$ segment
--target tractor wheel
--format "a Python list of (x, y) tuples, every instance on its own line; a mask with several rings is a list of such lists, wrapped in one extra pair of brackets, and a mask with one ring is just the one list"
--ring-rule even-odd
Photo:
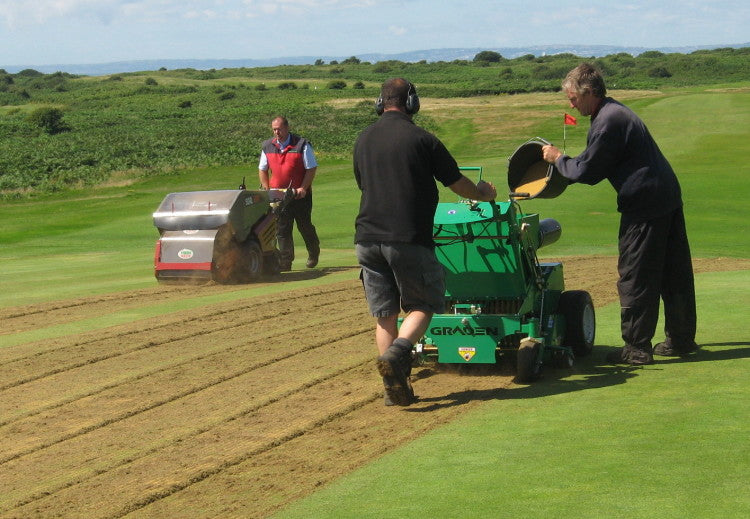
[(261, 248), (257, 241), (250, 239), (242, 246), (243, 252), (243, 277), (248, 281), (255, 281), (259, 279), (263, 273), (263, 256)]
[(528, 383), (533, 381), (539, 377), (541, 366), (537, 361), (541, 346), (539, 342), (532, 339), (521, 341), (516, 357), (517, 367), (515, 381), (521, 383)]
[(585, 291), (574, 290), (562, 292), (558, 306), (558, 311), (565, 317), (565, 331), (562, 343), (573, 350), (574, 354), (579, 357), (587, 356), (593, 349), (596, 328), (594, 307), (590, 294)]
[(265, 254), (263, 260), (263, 274), (267, 276), (275, 276), (279, 274), (281, 269), (280, 261), (280, 254), (278, 250), (276, 250), (271, 253)]

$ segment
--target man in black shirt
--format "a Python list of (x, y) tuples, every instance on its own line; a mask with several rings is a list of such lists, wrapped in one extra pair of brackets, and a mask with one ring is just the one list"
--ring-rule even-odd
[[(361, 275), (369, 308), (376, 321), (376, 342), (379, 354), (378, 369), (384, 380), (386, 405), (410, 405), (415, 399), (409, 379), (412, 348), (425, 332), (433, 314), (444, 312), (444, 272), (434, 253), (433, 222), (438, 200), (437, 180), (462, 197), (476, 200), (489, 201), (496, 197), (495, 187), (486, 182), (475, 183), (460, 173), (456, 162), (441, 142), (436, 137), (413, 123), (411, 116), (419, 110), (419, 100), (414, 85), (399, 77), (384, 82), (376, 107), (380, 119), (362, 132), (354, 145), (354, 173), (357, 184), (362, 192), (359, 212), (355, 224), (356, 253), (362, 269)], [(399, 329), (397, 323), (401, 307), (407, 313)]]
[[(696, 315), (693, 271), (683, 212), (680, 185), (671, 166), (660, 150), (642, 120), (628, 108), (606, 95), (606, 88), (600, 72), (589, 64), (583, 64), (570, 71), (561, 85), (571, 105), (584, 116), (592, 116), (585, 150), (575, 158), (563, 154), (553, 145), (543, 146), (544, 159), (555, 164), (560, 173), (571, 181), (593, 185), (607, 178), (617, 193), (617, 206), (621, 216), (619, 235), (618, 286), (621, 308), (621, 330), (625, 346), (606, 357), (611, 362), (637, 365), (653, 363), (653, 355), (685, 355), (695, 351)], [(653, 348), (651, 342), (658, 322), (660, 297), (664, 302), (666, 340)]]

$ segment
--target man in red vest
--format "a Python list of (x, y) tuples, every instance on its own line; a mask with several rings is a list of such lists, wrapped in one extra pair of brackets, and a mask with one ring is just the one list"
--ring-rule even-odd
[(294, 258), (293, 227), (294, 221), (304, 241), (308, 252), (307, 267), (312, 268), (317, 265), (320, 251), (320, 242), (311, 218), (313, 204), (311, 187), (317, 168), (317, 163), (312, 146), (305, 138), (289, 132), (289, 124), (286, 117), (278, 116), (271, 121), (271, 128), (275, 137), (263, 142), (259, 165), (259, 177), (262, 188), (294, 189), (295, 197), (278, 216), (277, 231), (281, 270), (286, 271), (290, 270)]

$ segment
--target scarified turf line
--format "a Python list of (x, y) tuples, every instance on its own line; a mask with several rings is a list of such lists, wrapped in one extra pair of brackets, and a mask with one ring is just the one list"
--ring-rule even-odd
[[(258, 296), (219, 302), (88, 333), (18, 345), (0, 368), (0, 383), (7, 386), (16, 380), (59, 369), (59, 373), (0, 390), (0, 437), (0, 517), (162, 517), (194, 519), (201, 517), (263, 517), (343, 474), (486, 401), (513, 397), (525, 388), (514, 386), (507, 370), (485, 375), (415, 368), (414, 381), (420, 400), (409, 408), (383, 408), (381, 382), (374, 367), (373, 322), (365, 307), (359, 282), (351, 279), (332, 290), (304, 289), (280, 297)], [(566, 262), (566, 281), (580, 289), (591, 287), (596, 306), (613, 299), (612, 258), (605, 261), (586, 259)], [(23, 364), (6, 361), (12, 355), (24, 357), (26, 372), (18, 371)], [(559, 376), (569, 376), (569, 370), (559, 370)], [(143, 305), (154, 302), (144, 295)], [(716, 260), (705, 263), (715, 269)]]
[[(104, 503), (71, 503), (62, 496), (62, 508), (57, 512), (65, 514), (65, 507), (75, 506), (78, 513), (87, 508), (98, 517), (104, 511), (107, 517), (116, 517), (171, 494), (241, 462), (260, 452), (265, 452), (370, 402), (379, 396), (374, 391), (366, 392), (362, 386), (370, 383), (361, 381), (357, 391), (350, 391), (336, 379), (343, 377), (359, 380), (365, 377), (352, 377), (350, 372), (363, 370), (364, 365), (371, 363), (369, 359), (354, 366), (347, 366), (283, 393), (261, 404), (254, 405), (226, 417), (219, 424), (211, 424), (134, 455), (126, 457), (63, 482), (53, 489), (48, 485), (23, 498), (4, 491), (5, 498), (17, 499), (5, 511), (13, 509), (22, 513), (24, 508), (41, 500), (55, 499), (55, 495), (78, 486), (99, 487), (101, 478), (116, 479), (121, 492), (118, 496), (109, 496), (104, 510)], [(328, 402), (323, 407), (306, 405), (309, 396), (306, 390), (319, 385), (327, 385), (330, 391), (338, 393), (341, 398)], [(293, 406), (298, 412), (285, 423), (278, 423), (279, 406)], [(212, 438), (226, 436), (238, 440), (227, 446), (215, 443)], [(160, 474), (164, 481), (178, 481), (159, 483), (158, 491), (147, 491), (151, 483)], [(38, 477), (33, 467), (29, 467), (31, 479)], [(127, 469), (132, 465), (144, 465), (141, 470)], [(269, 433), (268, 428), (272, 422), (278, 431)], [(151, 480), (144, 481), (140, 474), (148, 474)], [(141, 496), (132, 500), (124, 499), (126, 494), (130, 497)], [(76, 491), (87, 494), (86, 487)], [(247, 447), (241, 446), (242, 440), (247, 441)], [(126, 501), (119, 505), (111, 501)], [(190, 460), (186, 467), (185, 460)]]
[(377, 393), (373, 393), (351, 404), (320, 419), (304, 428), (300, 428), (274, 440), (250, 452), (224, 462), (210, 470), (206, 470), (182, 483), (173, 486), (160, 492), (154, 493), (134, 502), (110, 517), (120, 518), (155, 502), (166, 498), (189, 487), (220, 473), (245, 462), (254, 456), (267, 453), (271, 450), (281, 446), (337, 419), (343, 418), (366, 405), (371, 403), (381, 396)]
[[(65, 340), (64, 336), (72, 334), (86, 336), (99, 335), (106, 330), (101, 328), (89, 332), (71, 331), (62, 331), (51, 337), (38, 340), (30, 338), (23, 342), (16, 344), (8, 341), (24, 336), (27, 332), (14, 329), (19, 326), (10, 320), (4, 322), (3, 329), (13, 330), (13, 336), (3, 339), (0, 333), (0, 363), (9, 360), (13, 360), (17, 349), (23, 347), (32, 347), (40, 342), (51, 341), (61, 338)], [(297, 297), (295, 290), (272, 297), (264, 298), (264, 306), (273, 306), (283, 303), (292, 303)], [(337, 292), (347, 290), (345, 282), (329, 285), (335, 288), (307, 293), (304, 297), (312, 297), (323, 294), (333, 294)], [(201, 310), (206, 308), (206, 304), (189, 310), (181, 309), (175, 310), (181, 315), (187, 314), (196, 315), (200, 318), (206, 317), (200, 314)], [(110, 314), (114, 313), (112, 308), (107, 307), (99, 309), (95, 303), (89, 310), (95, 314)], [(36, 321), (30, 327), (36, 335), (39, 330), (52, 329), (59, 325), (55, 323), (47, 326), (42, 326)], [(242, 300), (252, 299), (252, 297), (247, 297), (222, 304), (225, 308), (230, 307), (229, 311), (241, 304)], [(76, 318), (69, 315), (65, 322), (68, 326)], [(168, 315), (176, 313), (166, 308), (161, 313)], [(162, 315), (150, 318), (149, 320), (157, 320), (166, 316)], [(91, 320), (90, 314), (86, 315), (85, 320)], [(213, 315), (221, 315), (220, 311)], [(120, 326), (128, 326), (128, 324), (121, 324)], [(20, 353), (25, 354), (23, 348)], [(118, 307), (116, 311), (122, 311)], [(164, 302), (160, 307), (164, 307)], [(209, 303), (213, 305), (218, 303)], [(189, 294), (194, 295), (191, 291)], [(143, 308), (142, 304), (139, 308)]]
[[(236, 327), (254, 325), (270, 320), (285, 312), (279, 310), (280, 304), (288, 302), (296, 302), (298, 298), (286, 298), (265, 306), (266, 310), (262, 313), (257, 312), (257, 303), (247, 303), (243, 306), (226, 308), (210, 311), (194, 311), (189, 316), (178, 314), (171, 316), (167, 322), (163, 322), (163, 318), (155, 318), (128, 325), (124, 332), (120, 327), (98, 333), (86, 340), (60, 346), (60, 339), (30, 343), (29, 347), (41, 348), (39, 351), (24, 352), (22, 356), (0, 361), (3, 381), (0, 385), (0, 391), (18, 385), (26, 383), (74, 368), (108, 359), (140, 349), (152, 347), (200, 334), (227, 329), (226, 319), (233, 314), (241, 315), (245, 320), (234, 325)], [(169, 335), (156, 341), (150, 339), (147, 343), (124, 350), (87, 358), (67, 365), (59, 365), (65, 359), (52, 359), (46, 362), (56, 367), (42, 372), (39, 366), (22, 365), (14, 369), (14, 363), (28, 363), (30, 359), (38, 360), (46, 355), (60, 354), (67, 355), (67, 351), (76, 347), (91, 346), (95, 348), (100, 343), (111, 340), (120, 339), (126, 335), (135, 336), (142, 335), (149, 336), (161, 330), (168, 331), (185, 327), (191, 324), (201, 329), (197, 331), (190, 330), (174, 335)], [(321, 297), (329, 297), (333, 294), (348, 293), (348, 299), (354, 302), (360, 294), (354, 294), (351, 289), (340, 288), (336, 290), (324, 293)], [(6, 381), (14, 371), (30, 371), (34, 374), (15, 381)], [(340, 301), (328, 301), (310, 304), (311, 308), (321, 309), (326, 306), (337, 305)], [(48, 342), (52, 342), (54, 347), (46, 350), (44, 345)], [(206, 322), (211, 322), (215, 328), (206, 328)], [(318, 298), (320, 294), (308, 297)]]
[[(7, 462), (49, 447), (114, 423), (153, 409), (206, 389), (210, 387), (244, 375), (250, 372), (325, 346), (333, 342), (338, 342), (349, 338), (364, 337), (372, 332), (368, 326), (358, 330), (353, 330), (348, 336), (332, 337), (328, 336), (322, 341), (306, 344), (304, 348), (292, 351), (285, 355), (275, 356), (264, 361), (253, 364), (244, 369), (234, 372), (230, 372), (223, 376), (198, 386), (192, 387), (163, 399), (154, 401), (141, 407), (127, 411), (81, 428), (24, 450), (0, 456), (0, 465)], [(60, 402), (47, 408), (37, 410), (23, 417), (27, 421), (38, 414), (47, 413), (38, 420), (43, 423), (27, 425), (25, 429), (33, 429), (37, 426), (43, 426), (51, 428), (58, 434), (55, 424), (54, 416), (50, 416), (49, 411), (58, 409), (83, 399), (89, 399), (94, 396), (111, 390), (143, 380), (162, 372), (180, 367), (185, 364), (208, 360), (224, 353), (219, 352), (200, 358), (193, 358), (174, 366), (145, 373), (119, 383), (103, 387), (83, 395)], [(18, 443), (13, 443), (14, 435), (2, 430), (12, 424), (14, 429), (20, 429), (18, 423), (22, 419), (14, 419), (0, 425), (0, 432), (7, 441), (4, 445), (0, 446), (0, 453), (12, 445), (17, 447)], [(102, 396), (105, 401), (117, 398), (117, 394)], [(104, 411), (100, 411), (97, 415), (101, 415)]]

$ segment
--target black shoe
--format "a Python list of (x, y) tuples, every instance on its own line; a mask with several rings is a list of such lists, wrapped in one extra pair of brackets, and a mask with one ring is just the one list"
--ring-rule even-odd
[(291, 263), (285, 263), (287, 264), (281, 263), (279, 271), (282, 272), (287, 272), (292, 270), (292, 266)]
[[(384, 406), (392, 406), (396, 405), (389, 394), (387, 388), (387, 384), (386, 379), (387, 378), (383, 377), (384, 386), (386, 390), (384, 397)], [(407, 384), (410, 395), (411, 403), (417, 402), (418, 396), (414, 395), (413, 388), (411, 384), (409, 376), (407, 374)]]
[(665, 341), (656, 345), (653, 350), (655, 355), (664, 356), (686, 356), (696, 352), (701, 348), (694, 342), (688, 346), (678, 347), (673, 346), (670, 342)]
[(314, 268), (318, 263), (318, 257), (316, 256), (311, 256), (307, 258), (306, 267), (309, 268)]
[(644, 365), (653, 364), (653, 356), (647, 351), (634, 348), (622, 347), (606, 355), (606, 360), (613, 364)]
[(411, 351), (394, 344), (389, 347), (377, 360), (378, 371), (382, 377), (386, 394), (385, 399), (386, 405), (390, 405), (409, 406), (413, 401), (413, 390), (408, 379), (408, 367), (411, 363)]

